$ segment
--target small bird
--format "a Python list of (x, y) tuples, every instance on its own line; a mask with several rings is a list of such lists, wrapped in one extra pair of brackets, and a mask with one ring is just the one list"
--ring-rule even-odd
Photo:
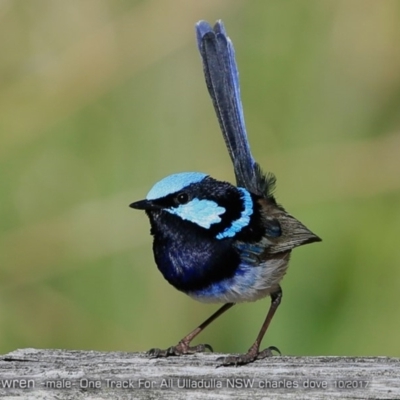
[(272, 355), (278, 348), (271, 346), (260, 352), (261, 341), (281, 301), (282, 295), (280, 283), (287, 269), (291, 251), (295, 247), (322, 240), (289, 214), (276, 201), (273, 194), (276, 179), (272, 173), (264, 174), (253, 158), (248, 143), (240, 95), (239, 80), (233, 45), (226, 32), (222, 21), (217, 21), (213, 28), (205, 21), (200, 21), (196, 24), (197, 42), (203, 65), (206, 84), (214, 106), (228, 151), (234, 167), (236, 186), (226, 182), (217, 180), (204, 173), (196, 172), (186, 172), (170, 175), (156, 183), (143, 200), (132, 203), (130, 207), (145, 211), (150, 221), (155, 262), (166, 280), (177, 289), (202, 302), (224, 303), (215, 313), (175, 345), (165, 350), (150, 349), (148, 355), (152, 358), (185, 355), (212, 349), (209, 344), (190, 345), (193, 339), (214, 320), (237, 303), (258, 300), (270, 295), (271, 304), (265, 320), (255, 341), (246, 353), (219, 358), (220, 366), (243, 365)]

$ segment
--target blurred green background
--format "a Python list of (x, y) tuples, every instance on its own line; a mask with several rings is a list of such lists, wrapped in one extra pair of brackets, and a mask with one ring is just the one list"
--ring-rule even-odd
[[(195, 41), (194, 24), (198, 19), (223, 19), (236, 48), (247, 127), (254, 156), (266, 170), (275, 172), (278, 180), (276, 195), (285, 208), (323, 238), (324, 242), (296, 249), (283, 284), (284, 299), (264, 340), (264, 345), (276, 345), (286, 355), (400, 355), (400, 244), (400, 2), (395, 0), (231, 1), (126, 1), (116, 0), (61, 1), (41, 0), (30, 2), (4, 0), (0, 2), (0, 334), (1, 353), (24, 347), (143, 351), (153, 347), (170, 347), (218, 307), (198, 303), (177, 291), (164, 280), (153, 261), (147, 216), (128, 207), (132, 201), (142, 199), (156, 181), (173, 172), (199, 170), (219, 179), (233, 181), (233, 171), (206, 88)], [(212, 344), (217, 352), (245, 352), (255, 338), (269, 306), (269, 298), (255, 303), (238, 305), (212, 325), (198, 339)]]

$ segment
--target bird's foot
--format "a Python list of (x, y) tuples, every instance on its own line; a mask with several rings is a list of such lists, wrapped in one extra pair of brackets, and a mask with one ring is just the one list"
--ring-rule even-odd
[(212, 347), (208, 344), (201, 344), (194, 346), (189, 346), (189, 342), (180, 341), (177, 346), (172, 346), (164, 350), (156, 348), (153, 348), (148, 351), (147, 354), (150, 358), (157, 358), (174, 356), (178, 356), (197, 353), (201, 352), (205, 352), (207, 350), (213, 352)]
[(258, 351), (257, 347), (251, 347), (247, 353), (236, 356), (231, 356), (221, 357), (216, 360), (221, 363), (217, 367), (230, 366), (236, 366), (245, 365), (253, 362), (256, 360), (258, 360), (273, 356), (274, 351), (281, 354), (278, 348), (274, 346), (270, 346), (262, 351)]

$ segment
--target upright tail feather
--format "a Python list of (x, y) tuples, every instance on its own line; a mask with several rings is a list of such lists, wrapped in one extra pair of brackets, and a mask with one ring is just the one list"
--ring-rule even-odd
[(196, 25), (198, 47), (202, 58), (206, 84), (211, 97), (228, 150), (234, 166), (237, 185), (245, 188), (254, 193), (265, 196), (271, 194), (275, 180), (273, 176), (263, 175), (258, 165), (253, 158), (248, 143), (240, 94), (239, 78), (233, 45), (226, 33), (222, 21), (217, 21), (213, 29), (206, 21), (199, 21)]

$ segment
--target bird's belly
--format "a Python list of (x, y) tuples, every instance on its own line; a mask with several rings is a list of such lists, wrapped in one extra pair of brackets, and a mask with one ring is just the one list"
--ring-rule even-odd
[(216, 282), (212, 283), (203, 289), (185, 292), (190, 296), (196, 300), (203, 302), (211, 302), (234, 303), (250, 301), (254, 301), (267, 296), (277, 288), (287, 269), (290, 254), (289, 252), (279, 257), (270, 259), (256, 266), (241, 263), (232, 277)]

